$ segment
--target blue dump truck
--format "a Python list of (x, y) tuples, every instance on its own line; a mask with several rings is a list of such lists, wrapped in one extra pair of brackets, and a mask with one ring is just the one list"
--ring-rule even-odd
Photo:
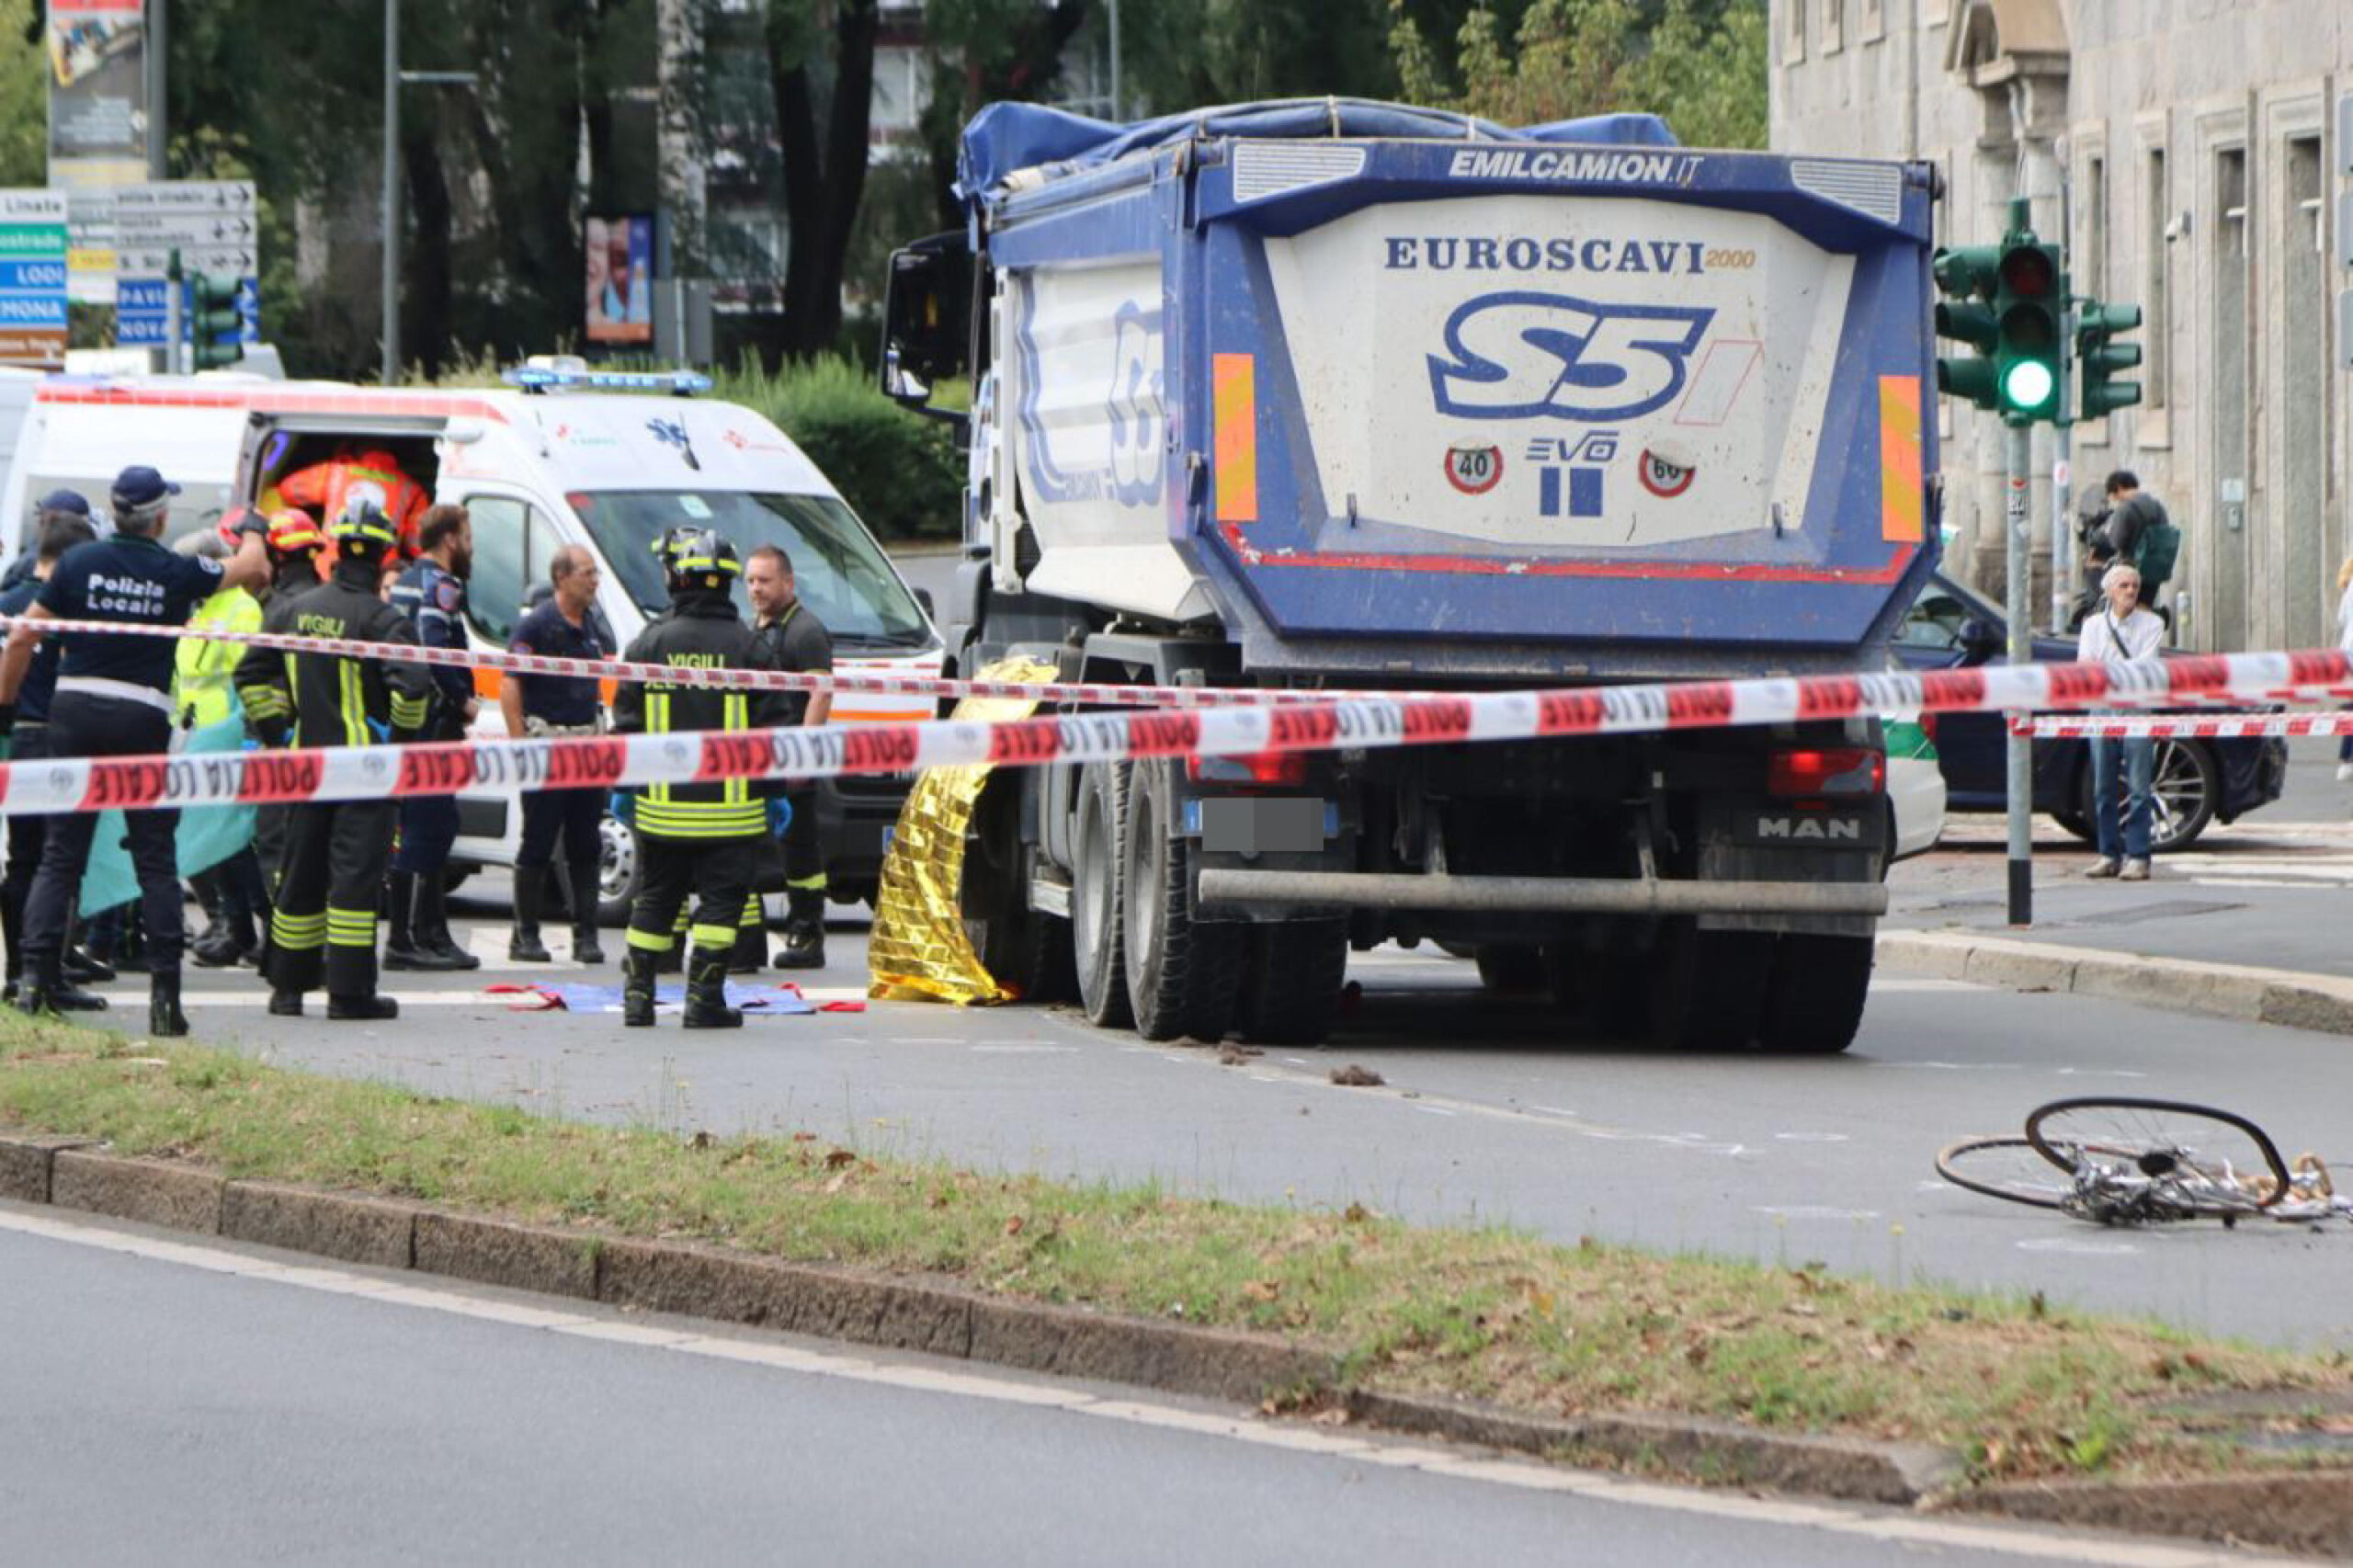
[[(1051, 660), (1065, 679), (1321, 689), (1465, 690), (1881, 669), (1890, 631), (1936, 562), (1930, 165), (1682, 149), (1656, 118), (1623, 115), (1518, 131), (1405, 106), (1321, 99), (1232, 107), (1123, 126), (1010, 103), (983, 110), (961, 142), (965, 230), (917, 242), (893, 256), (881, 376), (901, 402), (956, 422), (969, 461), (965, 562), (947, 619), (951, 668), (969, 673), (1008, 653)], [(1160, 1038), (1314, 1042), (1335, 1019), (1350, 949), (1428, 940), (1473, 958), (1490, 987), (1552, 991), (1569, 1032), (1702, 1049), (1839, 1051), (1864, 1009), (1890, 824), (1878, 725), (1846, 722), (1649, 735), (1011, 770), (991, 781), (968, 837), (962, 912), (991, 971), (1033, 999), (1074, 995), (1094, 1020)], [(968, 377), (970, 412), (931, 407), (936, 386)]]

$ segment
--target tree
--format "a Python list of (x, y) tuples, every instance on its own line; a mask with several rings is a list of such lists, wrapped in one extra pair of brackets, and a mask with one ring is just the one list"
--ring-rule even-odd
[(1641, 111), (1660, 114), (1688, 145), (1761, 148), (1768, 138), (1766, 17), (1765, 0), (1531, 0), (1508, 31), (1500, 14), (1481, 8), (1468, 12), (1454, 33), (1451, 63), (1406, 0), (1390, 0), (1393, 23), (1389, 40), (1404, 93), (1411, 101), (1468, 112), (1506, 124), (1527, 125), (1607, 112)]
[(765, 38), (782, 154), (788, 233), (785, 310), (778, 347), (786, 358), (806, 358), (833, 350), (841, 331), (844, 263), (865, 183), (868, 164), (874, 51), (879, 24), (878, 0), (769, 0)]
[(47, 143), (47, 68), (37, 24), (39, 12), (29, 0), (7, 0), (0, 6), (0, 187), (37, 187), (46, 184)]

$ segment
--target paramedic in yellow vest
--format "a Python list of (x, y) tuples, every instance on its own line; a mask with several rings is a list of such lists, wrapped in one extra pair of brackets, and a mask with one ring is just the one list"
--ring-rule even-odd
[[(208, 916), (207, 929), (191, 942), (188, 954), (199, 967), (224, 968), (259, 960), (259, 919), (267, 919), (267, 895), (256, 855), (249, 845), (213, 867), (188, 878)], [(184, 733), (199, 732), (236, 720), (242, 711), (233, 690), (235, 667), (246, 648), (239, 643), (189, 636), (176, 643), (174, 697), (178, 726)], [(232, 633), (259, 632), (264, 616), (258, 599), (242, 585), (223, 588), (200, 604), (188, 624), (193, 631)], [(217, 531), (188, 535), (176, 545), (179, 552), (226, 561), (230, 544)]]

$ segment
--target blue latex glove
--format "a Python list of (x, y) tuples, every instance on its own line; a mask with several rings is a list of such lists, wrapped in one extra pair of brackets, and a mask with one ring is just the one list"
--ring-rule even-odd
[(382, 744), (390, 743), (392, 738), (392, 727), (388, 724), (370, 719), (366, 723), (376, 744)]
[(610, 795), (608, 804), (608, 814), (626, 826), (633, 827), (637, 797), (633, 791), (617, 790)]
[(781, 796), (769, 798), (767, 808), (768, 831), (772, 836), (780, 836), (786, 832), (792, 819), (792, 810), (789, 801)]

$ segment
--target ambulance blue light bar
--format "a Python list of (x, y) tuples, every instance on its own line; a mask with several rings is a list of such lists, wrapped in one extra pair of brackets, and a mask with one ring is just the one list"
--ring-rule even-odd
[(556, 389), (668, 393), (684, 397), (710, 392), (715, 384), (709, 376), (692, 370), (644, 371), (594, 370), (585, 367), (526, 366), (505, 369), (501, 380), (528, 392), (545, 392)]

